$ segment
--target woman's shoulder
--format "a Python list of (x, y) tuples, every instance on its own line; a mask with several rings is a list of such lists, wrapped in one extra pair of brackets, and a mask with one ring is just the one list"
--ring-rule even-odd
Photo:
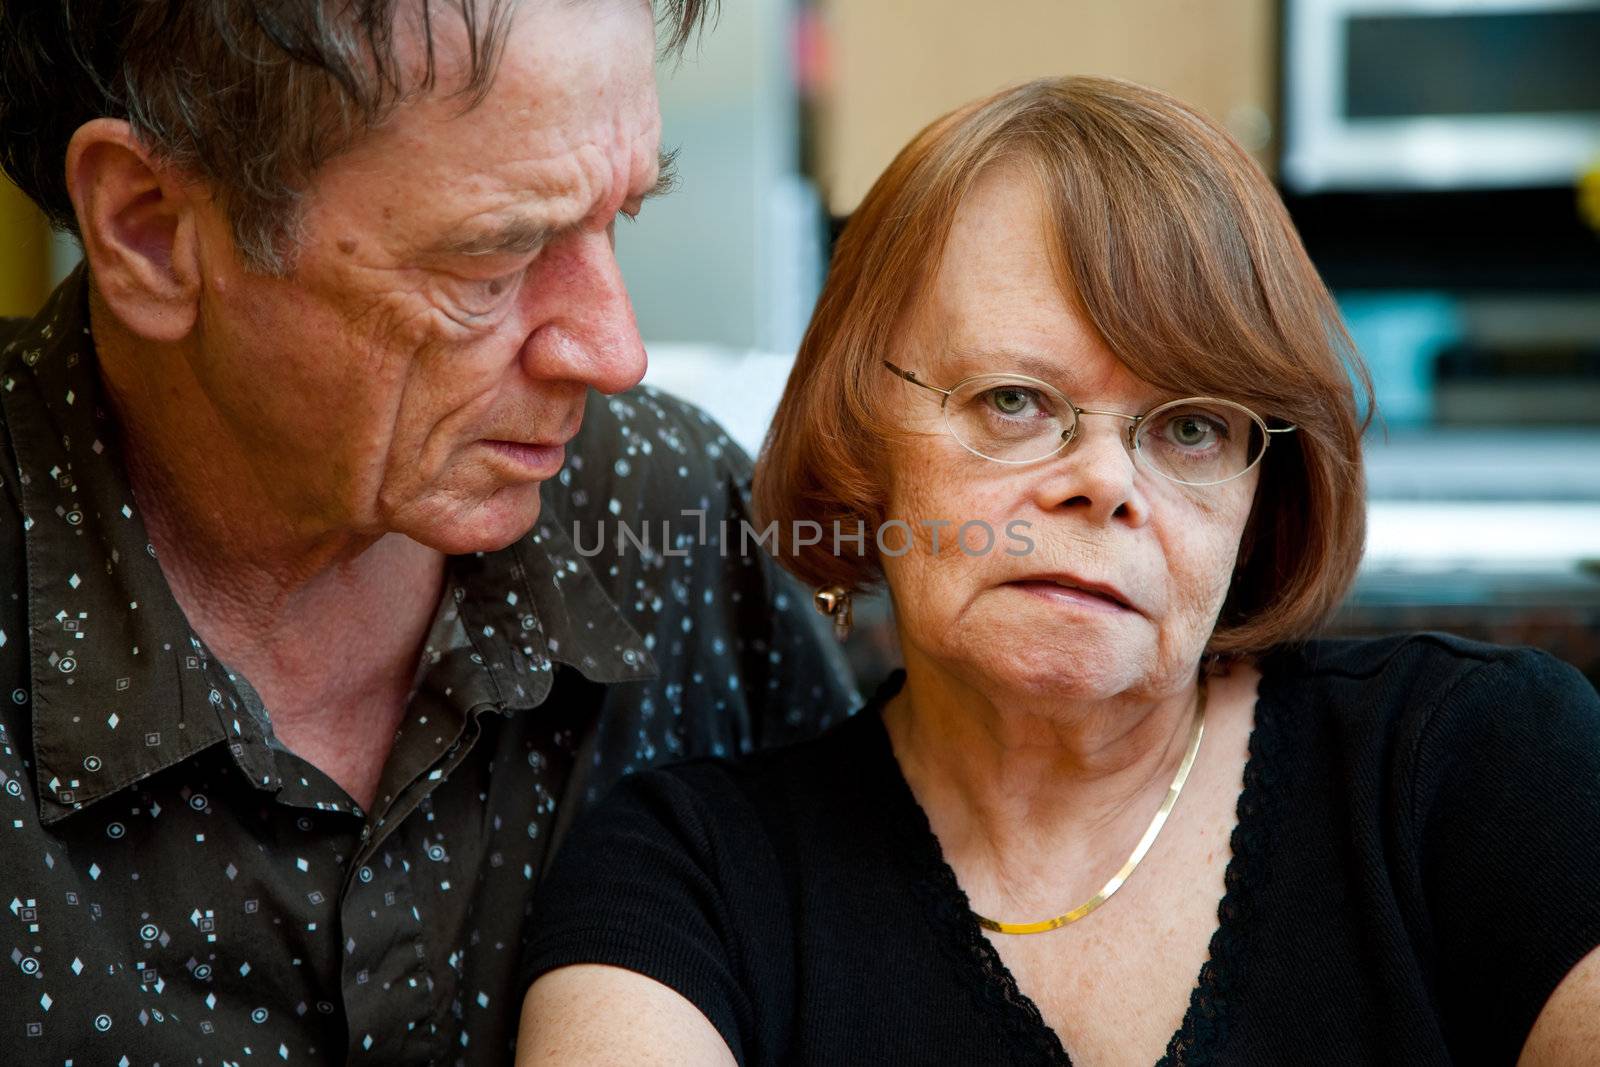
[(870, 803), (873, 795), (892, 785), (893, 757), (879, 716), (884, 701), (898, 686), (898, 676), (892, 676), (867, 703), (814, 737), (736, 756), (699, 757), (642, 770), (624, 779), (601, 803), (601, 808), (623, 804), (643, 806), (681, 822), (690, 817), (710, 832), (740, 824), (744, 830), (755, 830), (757, 822), (769, 834), (790, 823), (798, 813)]
[(1321, 639), (1275, 649), (1262, 660), (1263, 686), (1290, 704), (1313, 700), (1371, 714), (1416, 715), (1440, 708), (1503, 707), (1507, 698), (1518, 697), (1536, 707), (1594, 704), (1596, 691), (1576, 668), (1539, 649), (1483, 643), (1440, 632), (1420, 632), (1365, 639)]
[(1341, 677), (1352, 679), (1407, 676), (1439, 678), (1487, 664), (1530, 665), (1543, 660), (1567, 666), (1544, 651), (1529, 647), (1492, 644), (1437, 631), (1420, 631), (1365, 638), (1323, 638), (1280, 646), (1268, 654), (1266, 662), (1283, 670), (1309, 676)]
[[(1451, 1044), (1486, 1062), (1512, 1062), (1552, 990), (1600, 940), (1600, 745), (1600, 696), (1579, 670), (1540, 650), (1479, 643), (1435, 632), (1360, 641), (1315, 641), (1264, 659), (1262, 697), (1278, 735), (1295, 739), (1278, 747), (1277, 780), (1294, 782), (1297, 840), (1317, 843), (1299, 854), (1338, 856), (1364, 925), (1396, 944), (1413, 946), (1428, 971), (1430, 996)], [(1317, 868), (1333, 884), (1341, 873)]]
[(1277, 649), (1262, 660), (1261, 697), (1286, 730), (1308, 741), (1296, 747), (1302, 758), (1327, 760), (1330, 747), (1342, 753), (1333, 761), (1352, 770), (1382, 766), (1409, 791), (1448, 781), (1447, 769), (1470, 770), (1478, 789), (1517, 773), (1564, 767), (1575, 748), (1600, 753), (1600, 696), (1580, 671), (1542, 650), (1489, 644), (1428, 631), (1370, 639), (1327, 639)]

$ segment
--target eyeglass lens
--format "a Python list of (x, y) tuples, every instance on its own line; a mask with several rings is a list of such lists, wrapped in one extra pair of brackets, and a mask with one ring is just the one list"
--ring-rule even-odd
[[(978, 455), (1004, 462), (1019, 463), (1045, 458), (1065, 446), (1077, 430), (1073, 408), (1063, 396), (1030, 380), (1003, 375), (984, 375), (965, 381), (947, 397), (944, 407), (948, 428), (961, 444)], [(1170, 402), (1150, 411), (1138, 422), (1133, 442), (1141, 460), (1166, 477), (1188, 484), (1211, 484), (1239, 476), (1260, 460), (1267, 439), (1261, 424), (1246, 408), (1220, 399), (1189, 399)]]

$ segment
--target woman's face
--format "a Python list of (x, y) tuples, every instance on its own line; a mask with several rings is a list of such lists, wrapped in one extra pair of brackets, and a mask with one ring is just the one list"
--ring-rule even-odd
[[(888, 441), (888, 518), (906, 520), (916, 535), (912, 551), (882, 559), (908, 664), (932, 667), (982, 691), (1045, 698), (1097, 699), (1122, 694), (1159, 696), (1190, 684), (1228, 589), (1260, 470), (1207, 488), (1181, 485), (1142, 467), (1127, 447), (1127, 420), (1084, 414), (1077, 438), (1060, 453), (1030, 465), (1005, 465), (970, 454), (945, 430), (938, 396), (884, 372), (884, 385), (910, 433)], [(1139, 414), (1174, 396), (1131, 375), (1060, 291), (1044, 235), (1048, 221), (1031, 182), (1019, 172), (998, 169), (983, 178), (958, 211), (940, 269), (909, 317), (892, 359), (930, 383), (946, 388), (970, 374), (1016, 371), (1048, 381), (1081, 408)], [(979, 519), (997, 534), (987, 553), (981, 527), (969, 527), (965, 552), (954, 541), (958, 526)], [(890, 531), (883, 541), (897, 552), (902, 534)]]

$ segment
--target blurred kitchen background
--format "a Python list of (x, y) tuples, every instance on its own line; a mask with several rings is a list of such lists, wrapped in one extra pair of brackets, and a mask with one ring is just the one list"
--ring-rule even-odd
[[(647, 381), (706, 406), (752, 454), (758, 447), (825, 272), (831, 240), (874, 178), (912, 134), (947, 109), (1007, 84), (1067, 72), (1121, 76), (1169, 90), (1223, 122), (1276, 180), (1377, 381), (1380, 418), (1369, 440), (1371, 502), (1368, 561), (1334, 629), (1351, 634), (1430, 628), (1551, 649), (1600, 682), (1600, 0), (930, 0), (724, 0), (719, 21), (683, 61), (662, 66), (664, 143), (680, 148), (681, 189), (618, 232), (619, 253), (652, 359)], [(77, 256), (70, 242), (52, 237), (20, 195), (0, 189), (0, 314), (30, 313)], [(881, 676), (896, 656), (882, 600), (863, 604), (849, 649), (866, 684)]]

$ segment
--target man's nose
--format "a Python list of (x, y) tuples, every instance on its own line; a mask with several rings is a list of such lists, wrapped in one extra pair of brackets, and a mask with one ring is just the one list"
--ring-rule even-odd
[(531, 377), (580, 381), (603, 393), (614, 394), (633, 387), (642, 379), (646, 368), (646, 355), (618, 262), (606, 233), (573, 233), (546, 250), (530, 283), (537, 288), (535, 314), (538, 324), (523, 350), (524, 369)]

